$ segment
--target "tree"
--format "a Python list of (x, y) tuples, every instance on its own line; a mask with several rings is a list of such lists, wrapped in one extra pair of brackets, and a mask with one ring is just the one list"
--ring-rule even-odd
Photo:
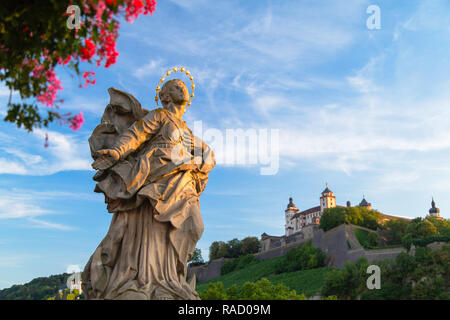
[(347, 297), (348, 293), (347, 294), (346, 280), (344, 270), (334, 269), (326, 274), (325, 279), (325, 284), (321, 292), (322, 295), (327, 296), (334, 295), (338, 297)]
[(307, 243), (301, 246), (296, 248), (290, 249), (286, 255), (281, 259), (279, 261), (276, 268), (276, 273), (292, 272), (294, 271), (310, 269), (316, 268), (324, 266), (324, 262), (327, 255), (321, 251), (320, 248), (314, 247), (309, 240)]
[(240, 288), (235, 285), (225, 290), (222, 282), (211, 283), (205, 291), (199, 293), (201, 299), (204, 300), (281, 300), (306, 300), (306, 296), (302, 294), (298, 295), (295, 290), (291, 290), (283, 284), (272, 284), (267, 278), (263, 278), (255, 282), (247, 282)]
[(343, 270), (336, 269), (326, 274), (325, 279), (325, 284), (322, 290), (322, 295), (325, 296), (335, 295), (341, 299), (354, 299), (366, 289), (366, 283), (368, 262), (365, 257), (359, 259), (354, 263), (346, 262)]
[(226, 293), (222, 282), (216, 282), (214, 283), (210, 283), (205, 291), (201, 292), (199, 292), (199, 295), (202, 300), (226, 300), (229, 298), (228, 297), (227, 293)]
[(428, 221), (432, 223), (435, 227), (439, 235), (450, 235), (450, 219), (439, 219), (435, 217), (431, 216), (427, 216), (426, 219)]
[[(445, 245), (439, 250), (432, 250), (429, 248), (421, 247), (417, 248), (414, 256), (411, 256), (406, 253), (400, 253), (395, 260), (390, 259), (386, 259), (375, 262), (381, 269), (381, 290), (368, 290), (366, 286), (367, 275), (366, 271), (368, 264), (364, 257), (355, 263), (346, 263), (344, 270), (333, 270), (326, 275), (325, 284), (322, 291), (322, 295), (335, 295), (342, 299), (354, 299), (360, 295), (362, 299), (378, 299), (382, 300), (405, 299), (448, 299), (450, 296), (450, 268), (448, 267), (450, 263), (450, 245)], [(422, 221), (415, 221), (419, 223)]]
[(65, 284), (70, 274), (64, 273), (65, 274), (54, 275), (47, 277), (42, 277), (36, 278), (25, 284), (21, 285), (14, 285), (11, 287), (0, 290), (0, 300), (45, 300), (53, 296), (54, 297), (59, 288)]
[(211, 243), (209, 250), (209, 260), (211, 261), (216, 259), (219, 258), (218, 255), (219, 248), (220, 246), (223, 242), (221, 241), (215, 241)]
[(229, 251), (229, 245), (227, 243), (223, 242), (221, 242), (218, 249), (217, 254), (217, 258), (229, 257), (230, 256)]
[(227, 261), (222, 265), (221, 270), (221, 275), (223, 275), (231, 272), (234, 271), (242, 269), (250, 265), (258, 263), (259, 261), (255, 256), (251, 254), (247, 254), (234, 259), (231, 259)]
[(400, 244), (404, 235), (406, 234), (406, 230), (409, 224), (409, 221), (401, 219), (390, 219), (384, 225), (386, 229), (389, 233), (390, 239), (390, 243), (395, 244)]
[(190, 265), (192, 266), (196, 266), (201, 265), (205, 263), (202, 256), (201, 251), (201, 249), (195, 248), (191, 258), (189, 261)]
[(245, 237), (241, 242), (241, 253), (242, 255), (251, 254), (259, 252), (260, 246), (260, 242), (258, 238), (256, 237)]
[(339, 207), (329, 208), (325, 209), (320, 220), (319, 228), (324, 229), (322, 230), (327, 231), (344, 223), (357, 225), (371, 229), (376, 230), (379, 225), (378, 221), (381, 215), (378, 211), (374, 210), (370, 210), (364, 207), (347, 207), (343, 208)]
[(411, 234), (412, 238), (420, 238), (434, 235), (438, 234), (438, 232), (436, 228), (432, 222), (428, 219), (423, 219), (419, 217), (412, 220), (410, 224), (408, 226), (406, 230), (406, 234)]
[(413, 239), (413, 238), (411, 233), (406, 233), (402, 238), (402, 246), (408, 250), (409, 251), (411, 247)]
[(325, 209), (321, 217), (319, 227), (325, 231), (327, 231), (331, 229), (344, 223), (345, 221), (343, 208), (342, 208), (336, 207), (338, 208), (329, 208)]
[(395, 281), (398, 283), (402, 284), (402, 279), (406, 278), (408, 274), (412, 272), (417, 266), (416, 263), (416, 259), (412, 256), (404, 252), (400, 252), (397, 256), (395, 260), (395, 273), (400, 281)]
[(241, 255), (241, 251), (242, 245), (241, 241), (236, 238), (231, 240), (227, 242), (228, 250), (228, 254), (224, 257), (232, 258), (236, 258), (240, 256)]
[(374, 232), (370, 232), (367, 238), (367, 243), (368, 247), (373, 248), (377, 247), (379, 246), (380, 238), (378, 234), (379, 233)]
[[(73, 115), (69, 113), (61, 114), (58, 107), (64, 102), (57, 98), (58, 92), (63, 89), (61, 82), (56, 76), (55, 68), (60, 65), (78, 76), (80, 87), (95, 84), (94, 71), (80, 71), (80, 62), (96, 63), (97, 67), (104, 63), (105, 69), (115, 63), (117, 58), (116, 43), (120, 23), (118, 19), (122, 14), (130, 22), (141, 14), (152, 14), (156, 5), (156, 0), (73, 0), (69, 2), (56, 0), (38, 1), (2, 1), (0, 5), (0, 81), (4, 82), (11, 92), (4, 120), (11, 122), (30, 131), (37, 127), (47, 126), (55, 120), (69, 124), (73, 130), (78, 130), (84, 120), (83, 114)], [(22, 102), (11, 102), (12, 91), (18, 91)], [(48, 108), (45, 116), (40, 112), (42, 105)], [(84, 83), (80, 83), (82, 74)]]
[(220, 241), (216, 241), (211, 244), (210, 249), (210, 261), (216, 259), (224, 257), (227, 258), (237, 258), (243, 255), (252, 254), (258, 252), (260, 247), (260, 243), (257, 237), (247, 237), (242, 240), (235, 238), (226, 242)]

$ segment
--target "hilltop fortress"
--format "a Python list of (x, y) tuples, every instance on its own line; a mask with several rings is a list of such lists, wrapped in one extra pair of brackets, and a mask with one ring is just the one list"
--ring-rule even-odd
[[(342, 224), (327, 231), (318, 228), (324, 209), (338, 207), (343, 207), (336, 204), (336, 198), (327, 185), (320, 197), (318, 206), (301, 211), (295, 206), (293, 199), (289, 197), (289, 202), (285, 211), (285, 234), (281, 236), (274, 236), (263, 233), (261, 237), (261, 251), (253, 255), (260, 260), (263, 260), (283, 256), (291, 249), (301, 246), (309, 241), (316, 247), (320, 248), (327, 256), (326, 265), (332, 267), (343, 268), (346, 262), (354, 262), (364, 256), (370, 263), (381, 259), (390, 258), (394, 259), (400, 252), (408, 252), (401, 246), (383, 248), (385, 235), (383, 230), (376, 230), (380, 237), (380, 249), (365, 249), (356, 238), (355, 229), (361, 229), (371, 232), (375, 231), (363, 227), (349, 224)], [(219, 258), (205, 265), (188, 268), (188, 275), (191, 276), (195, 274), (198, 282), (208, 281), (221, 275), (221, 267), (227, 258)], [(428, 214), (440, 219), (440, 211), (433, 200)], [(410, 219), (381, 213), (380, 223), (393, 219), (399, 219), (410, 220)], [(363, 197), (358, 205), (372, 211), (372, 205)], [(351, 207), (351, 203), (347, 200), (346, 207)]]
[[(318, 225), (319, 227), (321, 217), (325, 209), (339, 207), (344, 208), (344, 206), (338, 205), (337, 206), (335, 194), (327, 187), (323, 190), (319, 199), (319, 205), (302, 211), (301, 211), (294, 205), (292, 197), (289, 198), (289, 202), (285, 211), (285, 234), (282, 236), (274, 236), (263, 233), (261, 236), (261, 251), (263, 252), (271, 249), (283, 247), (290, 243), (294, 243), (303, 240), (312, 239), (315, 233), (319, 232)], [(440, 211), (435, 204), (434, 199), (432, 199), (431, 207), (428, 214), (442, 220), (440, 216)], [(389, 215), (381, 213), (381, 223), (391, 219), (396, 219), (411, 220), (407, 218)], [(358, 206), (367, 208), (368, 210), (372, 210), (372, 204), (367, 201), (364, 196)], [(346, 201), (346, 207), (351, 207), (350, 201)]]
[[(344, 206), (337, 205), (334, 193), (328, 188), (328, 184), (326, 184), (326, 188), (323, 190), (319, 199), (319, 205), (302, 211), (297, 208), (293, 202), (293, 197), (289, 198), (289, 202), (285, 211), (285, 235), (281, 236), (272, 236), (265, 233), (261, 234), (261, 247), (262, 251), (283, 246), (289, 243), (296, 242), (303, 239), (310, 239), (313, 237), (313, 233), (318, 230), (321, 217), (325, 209)], [(370, 210), (372, 210), (372, 205), (363, 197), (363, 198), (359, 205), (365, 207)], [(350, 201), (347, 201), (346, 206), (351, 207)], [(388, 219), (390, 216), (385, 215)]]
[[(320, 205), (312, 208), (310, 208), (301, 212), (294, 204), (292, 198), (289, 198), (289, 202), (285, 211), (285, 217), (286, 221), (285, 228), (285, 235), (289, 236), (296, 233), (301, 231), (305, 227), (312, 224), (319, 225), (321, 216), (326, 208), (343, 207), (336, 204), (336, 198), (333, 193), (328, 187), (328, 184), (325, 189), (322, 191), (320, 199)], [(371, 204), (367, 202), (364, 196), (359, 205), (365, 207), (370, 210), (372, 209)], [(350, 201), (347, 201), (347, 207), (350, 207), (351, 205)]]

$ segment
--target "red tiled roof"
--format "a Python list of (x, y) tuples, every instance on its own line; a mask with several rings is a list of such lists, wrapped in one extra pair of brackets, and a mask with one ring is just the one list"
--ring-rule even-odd
[(303, 211), (301, 211), (301, 214), (306, 214), (304, 215), (315, 212), (320, 211), (320, 206), (317, 206)]
[(291, 220), (296, 218), (301, 215), (307, 215), (307, 214), (320, 211), (320, 206), (316, 206), (316, 207), (311, 208), (304, 211), (300, 211), (300, 213), (297, 213), (292, 216)]

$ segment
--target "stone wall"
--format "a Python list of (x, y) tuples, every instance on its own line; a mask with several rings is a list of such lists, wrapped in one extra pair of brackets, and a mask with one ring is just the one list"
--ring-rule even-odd
[[(330, 230), (326, 232), (320, 229), (315, 232), (312, 239), (312, 244), (320, 249), (327, 254), (327, 265), (339, 268), (343, 267), (345, 262), (348, 258), (347, 256), (348, 250), (352, 248), (359, 249), (359, 244), (356, 240), (356, 242), (352, 239), (349, 240), (349, 235), (347, 225), (343, 224)], [(352, 247), (348, 248), (351, 242)]]
[(293, 248), (298, 247), (306, 243), (306, 242), (311, 239), (304, 239), (295, 242), (291, 242), (283, 246), (277, 247), (261, 252), (254, 254), (254, 256), (258, 258), (260, 260), (264, 260), (274, 258), (285, 255), (289, 250)]
[(224, 258), (220, 258), (212, 261), (208, 264), (199, 266), (192, 267), (188, 265), (187, 272), (187, 278), (190, 279), (194, 273), (195, 274), (197, 282), (203, 282), (219, 277), (221, 274), (221, 268), (224, 263), (229, 259)]
[(325, 232), (320, 230), (314, 234), (313, 240), (312, 244), (322, 249), (327, 255), (330, 262), (329, 265), (338, 268), (344, 268), (346, 262), (355, 262), (362, 257), (367, 257), (368, 262), (372, 263), (376, 261), (388, 258), (395, 259), (400, 252), (407, 252), (405, 248), (393, 248), (366, 250), (360, 245), (355, 235), (354, 230), (356, 228), (364, 229), (370, 231), (374, 231), (357, 226), (344, 224)]
[[(442, 246), (449, 244), (450, 243), (442, 242), (433, 242), (428, 244), (425, 246), (433, 250), (439, 250), (443, 247)], [(416, 247), (414, 244), (412, 244), (409, 253), (411, 255), (415, 255)]]

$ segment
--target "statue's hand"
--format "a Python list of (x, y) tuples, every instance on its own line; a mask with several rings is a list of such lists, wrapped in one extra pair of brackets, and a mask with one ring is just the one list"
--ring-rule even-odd
[(95, 160), (92, 165), (93, 168), (97, 170), (104, 170), (109, 168), (115, 164), (120, 158), (120, 157), (119, 153), (115, 150), (111, 149), (103, 149), (96, 152), (101, 156)]

